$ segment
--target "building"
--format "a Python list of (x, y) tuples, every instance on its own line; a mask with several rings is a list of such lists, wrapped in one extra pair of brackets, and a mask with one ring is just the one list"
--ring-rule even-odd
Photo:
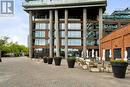
[(81, 54), (82, 54), (84, 58), (91, 56), (91, 52), (95, 51), (94, 52), (98, 55), (98, 49), (99, 39), (102, 38), (103, 34), (103, 13), (104, 13), (107, 1), (105, 0), (26, 0), (23, 4), (24, 10), (29, 13), (29, 28), (30, 26), (29, 33), (29, 53), (30, 57), (34, 57), (38, 53), (46, 54), (43, 56), (50, 56), (50, 57), (63, 55), (65, 52), (65, 58), (67, 58), (70, 53), (75, 53), (70, 55), (74, 55), (81, 56)]
[(129, 60), (130, 63), (130, 25), (127, 26), (123, 27), (114, 31), (110, 34), (101, 39), (101, 43), (100, 48), (101, 48), (100, 50), (102, 59), (108, 61), (111, 59), (120, 59)]
[(103, 35), (105, 36), (112, 32), (114, 30), (127, 25), (130, 23), (130, 9), (128, 8), (127, 8), (123, 10), (118, 10), (113, 12), (111, 15), (107, 15), (105, 14), (103, 15), (103, 19), (104, 23), (103, 21), (104, 26), (103, 30), (104, 29)]

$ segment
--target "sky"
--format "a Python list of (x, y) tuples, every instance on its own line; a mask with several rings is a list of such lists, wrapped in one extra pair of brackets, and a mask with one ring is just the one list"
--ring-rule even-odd
[[(8, 16), (6, 17), (0, 16), (0, 36), (6, 36), (10, 37), (11, 41), (15, 42), (19, 42), (17, 43), (25, 45), (27, 46), (27, 39), (29, 28), (28, 14), (24, 11), (23, 12), (22, 2), (25, 0), (14, 0), (15, 2), (15, 12), (14, 16), (10, 16), (8, 18)], [(114, 10), (118, 10), (127, 8), (128, 6), (130, 9), (130, 0), (106, 0), (108, 1), (107, 4), (106, 12), (107, 14), (111, 14)]]

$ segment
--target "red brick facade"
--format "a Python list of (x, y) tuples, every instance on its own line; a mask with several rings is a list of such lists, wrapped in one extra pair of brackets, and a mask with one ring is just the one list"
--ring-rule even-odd
[(114, 49), (119, 48), (121, 49), (121, 58), (124, 59), (126, 55), (125, 53), (126, 49), (126, 48), (130, 47), (130, 25), (123, 27), (114, 31), (110, 34), (100, 40), (101, 42), (100, 49), (100, 53), (101, 59), (104, 55), (103, 50), (111, 50), (111, 56), (108, 58), (113, 59), (114, 59), (114, 54), (117, 55), (114, 53)]

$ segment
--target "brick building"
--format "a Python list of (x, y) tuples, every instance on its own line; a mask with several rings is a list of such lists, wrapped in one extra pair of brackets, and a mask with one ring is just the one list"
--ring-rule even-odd
[(130, 25), (123, 27), (118, 29), (114, 31), (110, 34), (101, 39), (100, 52), (101, 56), (103, 60), (110, 60), (110, 58), (115, 59), (123, 59), (127, 60), (127, 58), (130, 62)]

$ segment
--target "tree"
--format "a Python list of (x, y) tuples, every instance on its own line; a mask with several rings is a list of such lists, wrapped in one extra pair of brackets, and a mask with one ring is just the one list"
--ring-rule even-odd
[(15, 42), (11, 42), (9, 43), (8, 41), (9, 37), (3, 36), (4, 37), (0, 37), (0, 58), (1, 60), (1, 55), (4, 56), (12, 56), (10, 55), (15, 56), (20, 56), (24, 53), (26, 55), (28, 55), (28, 48), (23, 45), (19, 45), (17, 42), (13, 43)]
[(10, 53), (12, 53), (16, 56), (19, 56), (23, 54), (21, 53), (28, 54), (28, 48), (23, 45), (19, 45), (16, 43), (10, 43), (9, 50), (10, 48)]
[(10, 38), (5, 36), (4, 37), (0, 37), (0, 61), (1, 63), (1, 57), (2, 53), (1, 52), (2, 52), (4, 48), (7, 43), (7, 40)]

